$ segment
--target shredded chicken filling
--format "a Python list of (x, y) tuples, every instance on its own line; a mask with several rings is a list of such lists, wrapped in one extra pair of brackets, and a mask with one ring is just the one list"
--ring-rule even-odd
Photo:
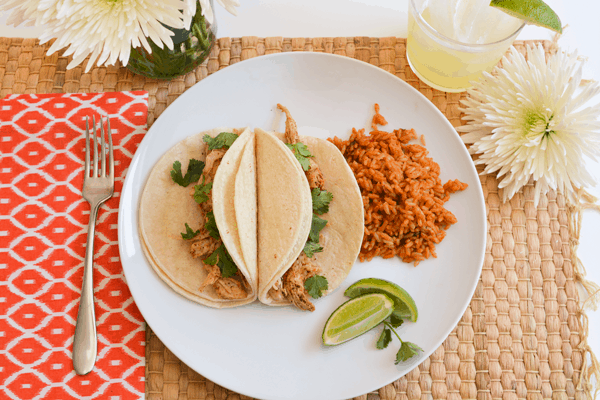
[[(208, 274), (199, 289), (202, 293), (209, 285), (213, 287), (218, 297), (227, 300), (245, 299), (251, 291), (249, 283), (240, 271), (238, 270), (234, 276), (226, 278), (222, 276), (219, 266), (202, 263), (204, 268)], [(212, 189), (208, 196), (208, 200), (199, 204), (203, 214), (200, 231), (191, 244), (190, 252), (194, 258), (199, 258), (203, 260), (210, 256), (222, 243), (222, 240), (213, 238), (205, 227), (207, 220), (206, 213), (213, 211), (212, 194)], [(225, 149), (208, 150), (207, 146), (207, 154), (203, 173), (204, 183), (213, 182), (217, 170), (226, 151)], [(193, 196), (194, 191), (190, 192)]]
[[(314, 311), (316, 307), (311, 303), (309, 294), (304, 285), (306, 280), (321, 272), (320, 268), (314, 263), (314, 258), (308, 258), (303, 251), (287, 272), (275, 284), (268, 293), (274, 301), (280, 301), (284, 297), (298, 308), (309, 311)], [(287, 143), (294, 144), (299, 142), (299, 137), (296, 123), (287, 108), (279, 104), (278, 107), (286, 116), (286, 120), (285, 139)], [(316, 162), (311, 158), (309, 170), (305, 172), (311, 190), (315, 188), (324, 189), (325, 180), (323, 175)]]
[(312, 262), (315, 260), (309, 258), (302, 252), (298, 258), (291, 267), (282, 277), (283, 288), (282, 291), (285, 297), (297, 307), (303, 310), (312, 311), (316, 309), (309, 299), (309, 296), (304, 284), (307, 279), (319, 273), (320, 272), (320, 268)]
[(283, 290), (282, 281), (280, 277), (274, 284), (268, 292), (268, 295), (273, 301), (278, 302), (284, 301), (286, 297), (285, 296), (283, 292)]

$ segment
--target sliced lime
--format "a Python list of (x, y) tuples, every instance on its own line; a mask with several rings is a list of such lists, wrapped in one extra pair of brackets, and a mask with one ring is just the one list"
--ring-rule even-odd
[(413, 322), (416, 322), (418, 317), (418, 311), (415, 303), (411, 296), (402, 288), (396, 284), (383, 279), (373, 278), (366, 278), (356, 282), (345, 291), (345, 295), (352, 298), (371, 293), (381, 293), (386, 295), (393, 299), (394, 303), (394, 309), (393, 313), (400, 318), (404, 319), (408, 319)]
[(384, 294), (367, 294), (350, 300), (344, 303), (333, 312), (327, 321), (324, 328), (322, 338), (325, 345), (331, 346), (340, 344), (359, 336), (370, 330), (379, 324), (388, 317), (392, 313), (394, 306), (393, 300)]
[(522, 19), (529, 23), (550, 29), (559, 33), (562, 33), (562, 25), (559, 17), (544, 1), (540, 0), (491, 0), (490, 5), (497, 8), (514, 17)]

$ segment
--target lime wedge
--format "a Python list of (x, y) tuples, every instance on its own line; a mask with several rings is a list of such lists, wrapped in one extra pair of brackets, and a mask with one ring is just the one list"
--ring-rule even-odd
[(379, 324), (392, 313), (394, 306), (393, 300), (383, 294), (367, 294), (350, 300), (344, 303), (333, 312), (327, 321), (324, 328), (322, 338), (325, 345), (331, 346), (340, 344), (359, 336), (370, 330)]
[(514, 17), (522, 19), (529, 23), (550, 29), (559, 33), (562, 33), (562, 25), (559, 17), (546, 3), (541, 0), (491, 0), (490, 5), (497, 8)]
[(345, 295), (352, 298), (371, 293), (382, 293), (394, 300), (394, 309), (393, 313), (400, 318), (404, 319), (408, 319), (413, 322), (416, 322), (418, 315), (418, 311), (415, 303), (411, 296), (402, 288), (396, 284), (383, 279), (373, 278), (366, 278), (356, 282), (345, 291)]

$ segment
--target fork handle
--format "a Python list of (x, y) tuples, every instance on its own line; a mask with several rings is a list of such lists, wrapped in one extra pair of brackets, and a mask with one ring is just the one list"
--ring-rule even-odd
[(94, 304), (93, 285), (93, 261), (94, 249), (95, 227), (97, 216), (100, 204), (94, 204), (91, 210), (88, 229), (82, 288), (80, 302), (76, 322), (73, 346), (73, 365), (75, 372), (79, 375), (87, 375), (93, 368), (96, 360), (97, 352), (97, 341)]

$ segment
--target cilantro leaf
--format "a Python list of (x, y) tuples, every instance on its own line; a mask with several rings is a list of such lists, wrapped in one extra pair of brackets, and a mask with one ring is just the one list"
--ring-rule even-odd
[(206, 134), (203, 138), (204, 142), (207, 143), (209, 150), (212, 150), (225, 148), (229, 148), (234, 142), (238, 137), (238, 135), (234, 133), (230, 132), (221, 132), (214, 138)]
[(306, 255), (307, 257), (311, 258), (313, 257), (315, 253), (322, 252), (323, 248), (319, 243), (308, 240), (305, 245), (303, 249), (303, 251)]
[(321, 215), (329, 211), (329, 204), (333, 199), (332, 193), (322, 190), (318, 188), (314, 188), (311, 192), (313, 212), (317, 214)]
[(186, 240), (188, 240), (192, 239), (200, 233), (200, 230), (195, 231), (186, 223), (185, 222), (186, 232), (187, 233), (181, 233), (182, 238)]
[(299, 154), (305, 157), (313, 157), (310, 151), (306, 145), (300, 142), (299, 142), (297, 143), (296, 144), (296, 149)]
[(314, 275), (305, 281), (304, 286), (307, 291), (309, 295), (315, 299), (322, 297), (322, 291), (328, 289), (328, 282), (326, 278), (322, 276), (318, 275)]
[(216, 239), (220, 239), (220, 235), (217, 227), (213, 211), (211, 211), (206, 213), (207, 221), (204, 226), (208, 231), (210, 236)]
[(204, 203), (202, 202), (208, 201), (209, 197), (208, 196), (212, 188), (213, 184), (213, 182), (208, 182), (210, 183), (205, 184), (205, 179), (203, 176), (203, 180), (202, 184), (196, 185), (194, 187), (194, 194), (193, 196), (195, 201), (199, 204)]
[(420, 347), (413, 343), (404, 341), (396, 355), (396, 359), (395, 364), (405, 361), (411, 358), (416, 355), (420, 351), (424, 351)]
[(403, 323), (403, 319), (396, 315), (397, 314), (392, 313), (390, 317), (390, 324), (393, 328), (397, 328), (401, 326)]
[(416, 352), (420, 351), (424, 351), (421, 347), (411, 342), (405, 342), (403, 343), (407, 343), (409, 347), (410, 347)]
[(389, 328), (385, 327), (384, 328), (376, 344), (377, 349), (383, 349), (387, 348), (387, 347), (392, 340), (391, 331)]
[(304, 171), (308, 171), (310, 168), (310, 162), (309, 157), (313, 157), (308, 148), (304, 143), (298, 142), (299, 143), (292, 144), (286, 143), (286, 146), (291, 150), (301, 166)]
[(204, 263), (210, 265), (215, 265), (218, 261), (218, 248), (217, 250), (213, 251), (213, 253), (203, 260)]
[(181, 164), (179, 161), (175, 161), (172, 166), (173, 169), (172, 169), (170, 173), (173, 181), (181, 186), (188, 186), (184, 184), (184, 179), (181, 170)]
[(210, 256), (203, 260), (204, 264), (213, 265), (217, 264), (220, 269), (222, 277), (226, 278), (232, 276), (236, 273), (238, 269), (228, 252), (224, 244), (221, 244)]
[(311, 229), (309, 234), (309, 238), (306, 243), (303, 250), (307, 257), (312, 258), (316, 252), (323, 252), (323, 247), (319, 245), (320, 235), (320, 231), (327, 225), (327, 221), (317, 216), (315, 213), (321, 214), (327, 212), (329, 203), (333, 197), (331, 194), (325, 191), (321, 191), (318, 187), (311, 191), (311, 195), (313, 199), (313, 208), (314, 212), (312, 216)]
[(320, 232), (327, 224), (327, 220), (325, 220), (313, 214), (312, 219), (311, 227), (309, 235), (310, 240), (317, 243), (319, 242), (319, 238)]
[(201, 175), (203, 171), (205, 164), (204, 162), (193, 159), (190, 159), (187, 172), (183, 179), (188, 179), (188, 184), (190, 183), (199, 181)]
[(218, 265), (221, 271), (221, 275), (225, 278), (233, 276), (238, 270), (238, 269), (224, 245), (220, 246), (221, 251), (219, 254), (219, 258)]
[(304, 171), (308, 171), (310, 168), (310, 163), (307, 158), (299, 157), (297, 154), (296, 157), (300, 163), (302, 168)]
[(190, 158), (187, 171), (184, 177), (182, 174), (181, 168), (181, 164), (179, 161), (175, 161), (172, 166), (173, 169), (170, 172), (173, 181), (181, 186), (186, 187), (192, 182), (195, 182), (199, 180), (205, 166), (204, 162), (193, 159)]

